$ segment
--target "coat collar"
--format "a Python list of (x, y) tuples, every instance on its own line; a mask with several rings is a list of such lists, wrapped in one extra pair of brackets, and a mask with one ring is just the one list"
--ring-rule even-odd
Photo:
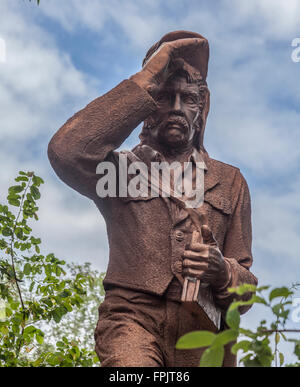
[[(192, 152), (187, 161), (198, 163), (199, 167), (205, 171), (204, 180), (204, 191), (206, 192), (210, 190), (216, 186), (220, 182), (220, 177), (217, 169), (216, 169), (212, 159), (207, 155), (201, 152), (194, 148)], [(134, 150), (135, 155), (138, 157), (150, 167), (151, 162), (160, 162), (164, 161), (163, 155), (158, 152), (148, 145), (138, 145)]]
[[(213, 160), (206, 154), (200, 153), (195, 148), (187, 161), (200, 162), (205, 173), (204, 176), (204, 195), (208, 191), (212, 189), (219, 184), (220, 180), (220, 173)], [(162, 155), (151, 147), (147, 145), (138, 145), (133, 151), (134, 157), (136, 157), (140, 160), (147, 164), (148, 168), (151, 168), (151, 162), (162, 162), (164, 159)], [(174, 220), (174, 226), (180, 223), (188, 217), (189, 215), (187, 211), (180, 211), (178, 218)]]

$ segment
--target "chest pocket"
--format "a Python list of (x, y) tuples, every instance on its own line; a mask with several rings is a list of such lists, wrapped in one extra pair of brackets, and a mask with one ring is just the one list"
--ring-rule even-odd
[(209, 204), (215, 209), (226, 215), (231, 215), (232, 211), (230, 200), (223, 196), (222, 197), (220, 193), (213, 191), (209, 191), (205, 193), (205, 196), (204, 201)]

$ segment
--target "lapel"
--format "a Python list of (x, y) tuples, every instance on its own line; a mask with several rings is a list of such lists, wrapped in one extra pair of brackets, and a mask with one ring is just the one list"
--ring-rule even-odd
[[(220, 180), (219, 172), (215, 165), (214, 161), (207, 154), (202, 156), (206, 166), (206, 169), (204, 173), (204, 201), (205, 199), (205, 194), (219, 184)], [(138, 146), (133, 153), (129, 152), (131, 157), (131, 161), (141, 160), (146, 163), (149, 168), (150, 168), (151, 161), (157, 161), (157, 152), (150, 147), (146, 145), (140, 147)], [(188, 212), (182, 208), (180, 209), (178, 217), (174, 221), (173, 226), (177, 225), (188, 217)], [(162, 197), (162, 199), (168, 201), (172, 199)]]
[[(220, 177), (217, 169), (216, 169), (212, 159), (211, 160), (208, 156), (204, 158), (207, 169), (205, 172), (204, 179), (204, 201), (206, 192), (212, 189), (219, 184), (220, 180)], [(188, 217), (188, 212), (183, 209), (179, 212), (179, 216), (174, 220), (174, 226), (175, 226), (183, 221)]]

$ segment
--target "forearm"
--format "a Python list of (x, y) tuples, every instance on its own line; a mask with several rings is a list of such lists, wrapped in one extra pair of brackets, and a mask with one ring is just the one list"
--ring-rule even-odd
[(50, 161), (54, 169), (61, 179), (78, 191), (78, 184), (89, 184), (91, 177), (91, 173), (95, 175), (97, 164), (106, 159), (111, 152), (120, 146), (135, 128), (151, 113), (156, 110), (156, 105), (148, 93), (131, 80), (125, 80), (109, 92), (93, 101), (84, 108), (78, 112), (63, 125), (53, 137), (49, 143), (48, 152)]
[[(228, 224), (228, 230), (225, 238), (224, 247), (222, 252), (225, 260), (228, 272), (228, 281), (222, 288), (215, 292), (216, 301), (223, 309), (227, 309), (233, 300), (240, 300), (247, 301), (252, 295), (248, 293), (243, 296), (238, 296), (237, 294), (229, 293), (227, 290), (228, 287), (236, 287), (245, 283), (257, 285), (257, 278), (249, 271), (253, 261), (251, 249), (252, 239), (251, 214), (251, 205), (249, 189), (245, 180), (239, 171), (234, 181), (233, 186), (232, 197), (236, 198), (233, 212), (230, 220)], [(240, 313), (244, 313), (252, 306), (244, 306), (240, 308)]]
[[(236, 287), (246, 283), (248, 284), (257, 285), (257, 278), (246, 268), (239, 264), (235, 258), (223, 258), (225, 259), (228, 275), (226, 284), (221, 287), (223, 288), (214, 289), (214, 297), (216, 302), (222, 309), (226, 311), (230, 305), (234, 300), (239, 301), (248, 301), (252, 295), (249, 293), (247, 293), (242, 296), (240, 296), (234, 293), (230, 293), (227, 288)], [(239, 308), (240, 314), (246, 313), (251, 307), (251, 305), (247, 305)]]

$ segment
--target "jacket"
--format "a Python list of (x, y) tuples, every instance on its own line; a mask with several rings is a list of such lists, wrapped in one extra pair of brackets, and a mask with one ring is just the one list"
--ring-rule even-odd
[[(106, 221), (110, 252), (108, 266), (104, 284), (106, 288), (112, 285), (162, 295), (174, 277), (180, 278), (182, 267), (182, 254), (190, 237), (189, 216), (185, 211), (179, 211), (177, 217), (171, 217), (168, 201), (160, 197), (113, 197), (99, 198), (96, 192), (96, 187), (100, 177), (96, 172), (99, 162), (110, 161), (117, 167), (120, 153), (116, 151), (133, 130), (151, 113), (156, 109), (155, 103), (148, 93), (130, 80), (125, 80), (109, 92), (93, 101), (67, 121), (52, 138), (49, 144), (48, 153), (51, 164), (59, 177), (73, 189), (93, 200)], [(226, 288), (213, 294), (217, 303), (224, 311), (236, 296), (226, 290), (227, 286), (236, 286), (243, 283), (257, 284), (257, 279), (249, 270), (252, 264), (251, 241), (251, 208), (249, 190), (246, 182), (239, 169), (206, 156), (205, 160), (206, 168), (204, 179), (204, 207), (208, 220), (208, 224), (214, 235), (224, 256), (229, 273), (229, 281)], [(143, 151), (138, 147), (127, 155), (133, 154), (143, 160)], [(247, 305), (241, 309), (242, 313), (249, 309)]]

